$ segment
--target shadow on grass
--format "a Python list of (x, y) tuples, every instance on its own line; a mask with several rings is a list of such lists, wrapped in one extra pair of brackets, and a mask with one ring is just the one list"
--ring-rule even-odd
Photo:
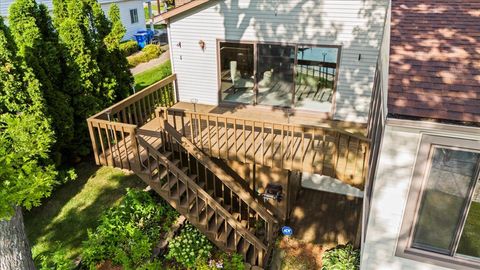
[(68, 257), (72, 259), (80, 255), (82, 241), (87, 239), (87, 229), (94, 229), (98, 224), (98, 219), (105, 210), (117, 204), (125, 194), (126, 188), (144, 188), (145, 184), (135, 175), (128, 175), (117, 169), (96, 166), (89, 163), (84, 163), (77, 166), (78, 179), (65, 184), (57, 189), (41, 206), (25, 213), (25, 224), (28, 236), (32, 246), (32, 252), (34, 257), (47, 252), (53, 252), (60, 246), (65, 249)]

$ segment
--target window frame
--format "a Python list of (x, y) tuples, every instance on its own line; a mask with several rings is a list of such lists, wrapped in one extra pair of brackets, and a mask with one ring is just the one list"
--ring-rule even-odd
[[(254, 106), (264, 108), (287, 108), (293, 111), (299, 111), (309, 113), (316, 115), (325, 115), (327, 119), (333, 119), (333, 116), (336, 110), (336, 99), (337, 87), (339, 79), (339, 72), (341, 65), (342, 45), (332, 45), (288, 42), (260, 41), (238, 39), (216, 39), (217, 75), (217, 97), (219, 105), (234, 106)], [(294, 79), (292, 93), (292, 101), (290, 107), (286, 107), (258, 104), (257, 99), (258, 91), (257, 87), (258, 57), (258, 44), (271, 45), (276, 45), (295, 46), (295, 55), (293, 71), (294, 77), (295, 79), (297, 62), (297, 54), (299, 46), (306, 46), (324, 48), (337, 48), (336, 70), (331, 108), (329, 112), (324, 112), (313, 110), (305, 109), (301, 107), (296, 107), (295, 96), (296, 87)], [(254, 96), (253, 104), (242, 103), (240, 102), (226, 101), (222, 99), (221, 81), (220, 50), (221, 43), (225, 43), (225, 42), (229, 43), (248, 44), (253, 44), (254, 51), (253, 55), (254, 59), (254, 75), (255, 79)]]
[(137, 8), (133, 8), (135, 9), (130, 9), (129, 12), (130, 14), (131, 24), (134, 24), (139, 23), (138, 10)]
[(452, 254), (450, 255), (420, 249), (412, 247), (413, 237), (418, 216), (423, 193), (424, 192), (432, 161), (432, 150), (436, 145), (445, 148), (465, 150), (475, 152), (480, 152), (480, 145), (478, 141), (474, 140), (446, 137), (435, 135), (423, 135), (419, 146), (415, 163), (406, 205), (398, 239), (395, 255), (401, 257), (445, 267), (453, 267), (457, 269), (478, 269), (480, 266), (480, 258), (477, 259), (465, 256), (455, 254), (458, 246), (460, 236), (463, 230), (468, 212), (470, 208), (475, 187), (478, 183), (480, 175), (480, 164), (476, 169), (474, 177), (477, 181), (472, 181), (467, 199), (455, 237), (456, 241), (454, 245)]

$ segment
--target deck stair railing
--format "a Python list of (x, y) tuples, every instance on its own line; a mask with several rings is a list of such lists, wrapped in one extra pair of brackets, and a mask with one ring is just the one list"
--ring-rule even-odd
[(139, 136), (137, 137), (140, 147), (145, 149), (147, 158), (142, 162), (142, 174), (148, 178), (148, 183), (180, 212), (184, 215), (214, 243), (226, 251), (238, 252), (243, 255), (245, 260), (253, 265), (262, 266), (272, 250), (279, 227), (278, 220), (265, 207), (261, 205), (229, 175), (194, 145), (171, 126), (165, 120), (162, 126), (161, 135), (164, 142), (160, 148), (156, 149)]

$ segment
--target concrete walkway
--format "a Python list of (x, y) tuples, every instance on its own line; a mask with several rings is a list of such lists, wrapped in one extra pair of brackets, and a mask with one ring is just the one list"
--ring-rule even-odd
[(166, 62), (169, 58), (169, 50), (166, 50), (165, 52), (161, 54), (158, 58), (153, 59), (148, 62), (139, 64), (139, 65), (131, 69), (130, 70), (133, 76), (137, 74), (153, 68)]

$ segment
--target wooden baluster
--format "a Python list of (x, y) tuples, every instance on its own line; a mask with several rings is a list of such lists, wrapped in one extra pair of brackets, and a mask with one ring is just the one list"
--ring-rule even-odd
[(204, 150), (203, 147), (203, 131), (201, 125), (201, 116), (200, 114), (196, 114), (197, 116), (198, 122), (197, 129), (199, 129), (200, 133), (199, 131), (200, 135), (199, 133), (200, 139), (199, 137), (200, 141), (200, 147), (202, 151)]
[(119, 145), (120, 143), (118, 139), (116, 126), (114, 124), (113, 127), (113, 132), (115, 143), (116, 148), (119, 156), (120, 166), (121, 169), (124, 169), (122, 156), (121, 151)]
[(274, 125), (275, 127), (274, 123), (271, 123), (272, 127), (271, 125), (271, 159), (272, 165), (270, 166), (274, 167), (274, 162), (275, 146), (275, 142)]
[(234, 151), (236, 159), (238, 159), (238, 154), (237, 137), (237, 119), (234, 118), (234, 143), (235, 151)]
[(218, 118), (218, 114), (215, 119), (216, 123), (215, 122), (216, 128), (217, 145), (218, 151), (218, 157), (221, 158), (221, 152), (220, 154), (221, 150), (220, 140), (219, 131), (220, 133)]
[(110, 138), (111, 134), (110, 131), (111, 131), (110, 127), (108, 127), (112, 125), (105, 124), (105, 129), (107, 140), (108, 149), (110, 153), (111, 159), (112, 157), (112, 166), (115, 167), (116, 167), (115, 158), (115, 154), (114, 150), (112, 146), (111, 137)]
[(243, 121), (243, 138), (244, 154), (244, 163), (247, 163), (246, 143), (245, 134), (246, 130), (245, 125), (246, 121), (245, 123), (245, 118)]
[(266, 165), (265, 164), (265, 150), (264, 146), (265, 142), (264, 134), (265, 130), (265, 122), (262, 122), (261, 137), (261, 150), (262, 166)]
[(130, 170), (132, 170), (132, 166), (130, 161), (128, 148), (127, 145), (126, 140), (124, 127), (122, 125), (121, 130), (121, 140), (123, 143), (123, 145), (125, 150), (125, 154), (127, 161), (129, 171)]
[(294, 127), (295, 126), (291, 125), (291, 139), (290, 152), (291, 164), (290, 169), (293, 170), (294, 162), (293, 164), (294, 158), (294, 145), (295, 141), (294, 136)]
[(255, 121), (252, 121), (251, 133), (252, 137), (252, 154), (253, 162), (257, 161), (256, 160), (256, 143), (255, 126)]
[(226, 152), (226, 158), (228, 161), (229, 157), (229, 147), (228, 143), (229, 139), (228, 132), (228, 126), (227, 117), (225, 117), (225, 121), (224, 125), (225, 129), (225, 136)]
[(280, 168), (282, 168), (282, 170), (284, 166), (283, 165), (285, 156), (284, 158), (284, 139), (285, 141), (284, 134), (284, 126), (282, 123), (281, 128), (281, 138), (280, 136), (281, 140), (280, 142), (281, 144), (281, 149), (280, 153), (281, 163)]
[(210, 123), (210, 119), (208, 115), (207, 116), (207, 123), (206, 123), (208, 134), (208, 141), (209, 153), (211, 157), (212, 155), (212, 149), (211, 136)]

